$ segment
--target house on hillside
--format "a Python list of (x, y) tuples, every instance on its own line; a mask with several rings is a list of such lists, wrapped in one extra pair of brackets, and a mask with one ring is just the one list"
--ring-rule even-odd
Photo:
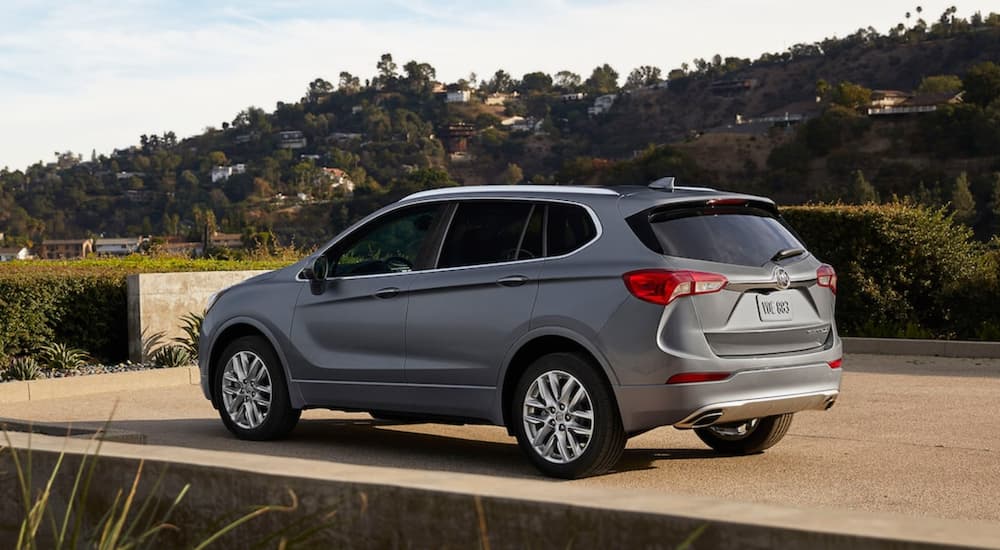
[(725, 79), (713, 81), (710, 85), (709, 89), (711, 93), (719, 95), (732, 95), (744, 93), (756, 87), (760, 82), (756, 79)]
[(870, 108), (888, 108), (895, 107), (902, 104), (914, 96), (913, 94), (897, 90), (872, 90)]
[(541, 123), (540, 121), (532, 117), (513, 116), (500, 121), (501, 126), (512, 132), (536, 132), (540, 129)]
[(582, 92), (578, 92), (574, 93), (565, 93), (560, 95), (561, 101), (566, 102), (571, 102), (582, 101), (586, 98), (586, 94)]
[(445, 103), (466, 103), (470, 102), (472, 96), (472, 92), (468, 90), (455, 90), (453, 91), (448, 91), (445, 98)]
[(364, 135), (360, 133), (348, 132), (333, 132), (326, 138), (326, 142), (330, 144), (343, 145), (356, 140), (361, 141), (364, 137)]
[(330, 189), (341, 189), (348, 193), (353, 193), (355, 187), (355, 183), (351, 179), (345, 171), (339, 168), (322, 168), (323, 172), (330, 184)]
[(39, 249), (38, 257), (45, 259), (74, 259), (83, 258), (93, 253), (93, 239), (68, 239), (64, 240), (56, 239), (45, 239), (42, 243)]
[(517, 92), (509, 93), (496, 92), (488, 95), (484, 100), (484, 104), (491, 106), (503, 106), (509, 101), (517, 97)]
[(279, 148), (294, 149), (300, 149), (307, 146), (307, 140), (302, 131), (293, 130), (291, 131), (282, 131), (277, 134), (278, 143), (277, 144)]
[(868, 116), (899, 115), (933, 112), (942, 106), (962, 103), (964, 91), (939, 93), (910, 96), (904, 100), (890, 105), (873, 101), (867, 110)]
[(591, 107), (588, 108), (588, 114), (591, 116), (596, 116), (601, 115), (609, 111), (617, 98), (617, 95), (613, 94), (607, 94), (595, 98), (594, 103)]
[(214, 232), (209, 238), (209, 242), (210, 246), (221, 248), (228, 248), (235, 249), (244, 248), (244, 244), (242, 234), (238, 233), (226, 233)]
[(211, 169), (211, 182), (216, 183), (228, 180), (228, 178), (234, 175), (243, 174), (246, 172), (246, 164), (241, 163), (230, 166), (216, 166)]
[(137, 252), (142, 243), (146, 240), (141, 237), (135, 237), (133, 238), (99, 238), (94, 240), (93, 249), (94, 253), (100, 256), (126, 256)]
[(9, 248), (0, 248), (0, 262), (4, 262), (31, 259), (32, 257), (29, 250), (25, 247), (13, 247)]

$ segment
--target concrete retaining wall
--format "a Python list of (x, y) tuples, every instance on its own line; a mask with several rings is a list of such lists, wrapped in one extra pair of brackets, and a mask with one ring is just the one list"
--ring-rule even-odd
[(147, 335), (163, 332), (167, 340), (184, 335), (180, 326), (182, 316), (191, 312), (202, 313), (211, 294), (267, 271), (224, 271), (218, 272), (155, 273), (129, 275), (127, 281), (129, 358), (137, 362), (142, 360), (142, 334), (144, 329)]
[(844, 353), (864, 354), (935, 356), (969, 358), (1000, 358), (1000, 342), (932, 340), (891, 338), (872, 338), (844, 337)]
[[(876, 513), (798, 509), (647, 491), (589, 488), (537, 478), (523, 479), (342, 464), (291, 458), (164, 447), (104, 443), (87, 500), (96, 515), (113, 500), (117, 491), (128, 490), (141, 460), (144, 480), (137, 494), (143, 498), (157, 479), (161, 479), (161, 498), (170, 499), (189, 483), (191, 488), (171, 521), (183, 528), (160, 546), (188, 547), (222, 524), (263, 504), (289, 504), (297, 500), (296, 510), (266, 514), (218, 543), (220, 548), (243, 548), (282, 528), (288, 537), (321, 527), (306, 545), (319, 548), (676, 548), (691, 537), (691, 549), (850, 548), (858, 549), (975, 547), (996, 549), (1000, 543), (1000, 526), (994, 523), (902, 517)], [(67, 451), (54, 491), (54, 502), (64, 499), (88, 442), (34, 434), (31, 439), (33, 479), (38, 487), (45, 483), (61, 449)], [(0, 456), (0, 490), (11, 497), (0, 501), (0, 544), (17, 536), (11, 521), (23, 514), (9, 451)], [(12, 433), (12, 446), (23, 449), (29, 442), (26, 434)]]

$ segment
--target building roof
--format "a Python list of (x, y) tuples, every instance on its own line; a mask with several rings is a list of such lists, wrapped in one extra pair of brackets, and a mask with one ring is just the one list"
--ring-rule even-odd
[(943, 92), (945, 93), (922, 94), (909, 99), (902, 105), (907, 106), (924, 106), (941, 105), (956, 102), (960, 102), (963, 94), (960, 92)]
[(50, 245), (82, 245), (88, 242), (91, 242), (91, 239), (45, 239), (42, 243), (43, 246)]
[(98, 238), (100, 239), (95, 239), (94, 243), (96, 246), (107, 245), (124, 245), (133, 244), (137, 245), (139, 242), (138, 238)]

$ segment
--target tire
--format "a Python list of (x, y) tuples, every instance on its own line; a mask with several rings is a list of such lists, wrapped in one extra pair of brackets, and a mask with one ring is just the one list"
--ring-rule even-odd
[(792, 422), (793, 414), (789, 413), (740, 422), (694, 429), (700, 439), (711, 448), (721, 453), (733, 455), (743, 455), (759, 453), (777, 444), (787, 433)]
[[(510, 416), (519, 445), (534, 465), (545, 475), (566, 479), (574, 479), (601, 474), (613, 467), (621, 457), (627, 439), (611, 389), (588, 356), (574, 353), (553, 353), (539, 358), (528, 367), (519, 380), (512, 400)], [(553, 376), (556, 380), (555, 387), (563, 391), (563, 399), (551, 399), (552, 383), (546, 384)], [(532, 441), (541, 434), (539, 448)]]
[[(214, 396), (221, 419), (228, 430), (241, 439), (263, 441), (283, 438), (291, 432), (300, 417), (301, 411), (291, 407), (287, 383), (281, 365), (270, 343), (261, 336), (245, 336), (230, 342), (221, 354), (214, 373)], [(269, 387), (271, 392), (263, 390)]]

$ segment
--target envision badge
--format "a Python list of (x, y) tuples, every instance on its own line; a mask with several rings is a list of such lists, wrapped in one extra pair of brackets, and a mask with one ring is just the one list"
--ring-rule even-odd
[(783, 269), (779, 267), (775, 271), (775, 276), (778, 288), (783, 290), (789, 288), (791, 282), (789, 274)]

